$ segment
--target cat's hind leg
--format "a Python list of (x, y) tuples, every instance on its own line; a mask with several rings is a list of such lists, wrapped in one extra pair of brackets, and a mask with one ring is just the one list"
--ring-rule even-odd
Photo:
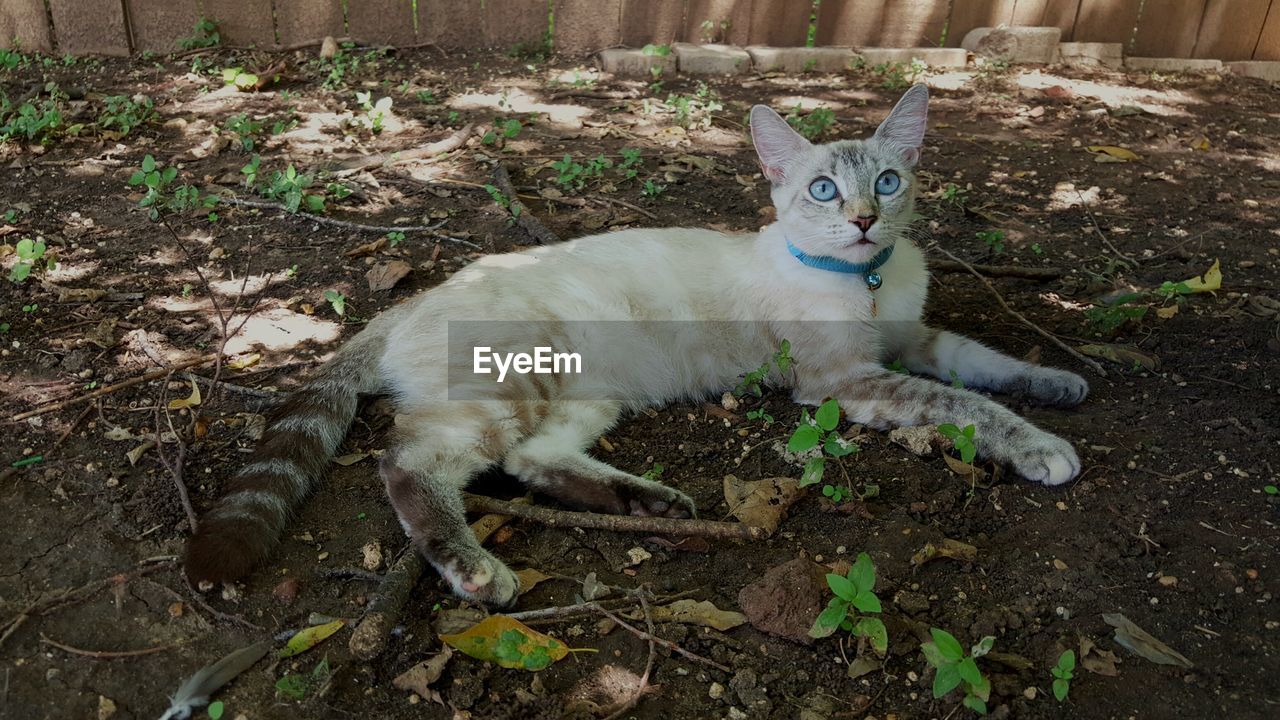
[(476, 474), (495, 464), (527, 431), (531, 424), (489, 404), (455, 402), (397, 418), (401, 444), (387, 453), (379, 467), (390, 501), (415, 549), (438, 570), (458, 596), (499, 607), (510, 606), (519, 594), (519, 580), (508, 567), (480, 545), (467, 523), (461, 491)]
[(624, 472), (587, 455), (585, 450), (615, 423), (620, 413), (620, 406), (614, 402), (569, 400), (555, 403), (535, 433), (512, 450), (504, 461), (504, 470), (537, 491), (551, 496), (570, 506), (594, 512), (684, 518), (696, 516), (695, 506), (687, 495), (663, 484)]

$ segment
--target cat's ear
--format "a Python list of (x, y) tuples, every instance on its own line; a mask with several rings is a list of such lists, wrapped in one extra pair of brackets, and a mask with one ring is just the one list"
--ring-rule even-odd
[(928, 90), (924, 84), (916, 84), (909, 89), (897, 103), (890, 114), (875, 131), (874, 137), (897, 147), (903, 152), (904, 160), (913, 166), (918, 162), (926, 130), (927, 120)]
[(769, 107), (762, 105), (755, 105), (750, 112), (750, 126), (753, 142), (762, 165), (764, 175), (774, 184), (780, 183), (785, 179), (788, 167), (802, 156), (811, 146), (809, 141), (792, 129), (786, 121)]

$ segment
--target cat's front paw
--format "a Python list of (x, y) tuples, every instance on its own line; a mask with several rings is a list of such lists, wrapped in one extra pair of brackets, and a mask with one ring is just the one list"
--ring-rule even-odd
[(630, 513), (637, 516), (653, 516), (683, 519), (696, 517), (696, 509), (692, 499), (683, 492), (657, 482), (643, 479), (638, 479), (628, 483), (619, 492), (625, 501)]
[(455, 595), (496, 608), (503, 608), (512, 606), (519, 594), (520, 584), (518, 577), (503, 563), (485, 550), (477, 548), (478, 552), (474, 551), (458, 556), (438, 570), (450, 585)]
[(1036, 368), (1034, 372), (1029, 373), (1018, 378), (1010, 389), (1013, 394), (1030, 400), (1040, 405), (1065, 408), (1074, 407), (1080, 404), (1088, 394), (1089, 388), (1087, 381), (1082, 377), (1074, 373), (1054, 368)]
[(1077, 477), (1081, 470), (1081, 464), (1077, 453), (1069, 442), (1059, 437), (1038, 430), (1030, 436), (1010, 449), (1008, 453), (1007, 462), (1019, 476), (1031, 481), (1053, 486), (1063, 484)]

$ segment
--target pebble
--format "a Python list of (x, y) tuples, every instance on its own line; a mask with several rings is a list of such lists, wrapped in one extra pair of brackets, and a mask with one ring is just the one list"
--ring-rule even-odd
[(1027, 687), (1023, 692), (1023, 696), (1028, 700), (1035, 700), (1037, 693), (1037, 689), (1033, 686), (1031, 687)]
[(717, 682), (713, 682), (709, 688), (708, 694), (711, 699), (719, 699), (725, 694), (725, 687), (721, 684)]
[(1172, 587), (1177, 585), (1178, 581), (1177, 577), (1169, 575), (1165, 575), (1158, 578), (1157, 582), (1161, 585), (1167, 587)]
[(722, 395), (721, 402), (721, 406), (726, 410), (731, 412), (736, 411), (739, 407), (740, 403), (733, 395), (731, 392), (726, 392)]
[(731, 720), (746, 720), (748, 717), (746, 713), (736, 707), (731, 706), (728, 713), (728, 718)]

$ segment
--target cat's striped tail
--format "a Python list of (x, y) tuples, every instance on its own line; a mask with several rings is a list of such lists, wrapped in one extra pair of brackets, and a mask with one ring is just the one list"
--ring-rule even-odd
[(261, 441), (247, 463), (230, 482), (223, 497), (204, 516), (186, 546), (185, 569), (191, 581), (198, 584), (228, 582), (244, 576), (271, 553), (292, 516), (322, 478), (324, 472), (356, 414), (359, 394), (380, 391), (379, 360), (384, 343), (384, 335), (372, 326), (347, 343), (332, 360), (320, 369), (315, 377), (271, 413)]

